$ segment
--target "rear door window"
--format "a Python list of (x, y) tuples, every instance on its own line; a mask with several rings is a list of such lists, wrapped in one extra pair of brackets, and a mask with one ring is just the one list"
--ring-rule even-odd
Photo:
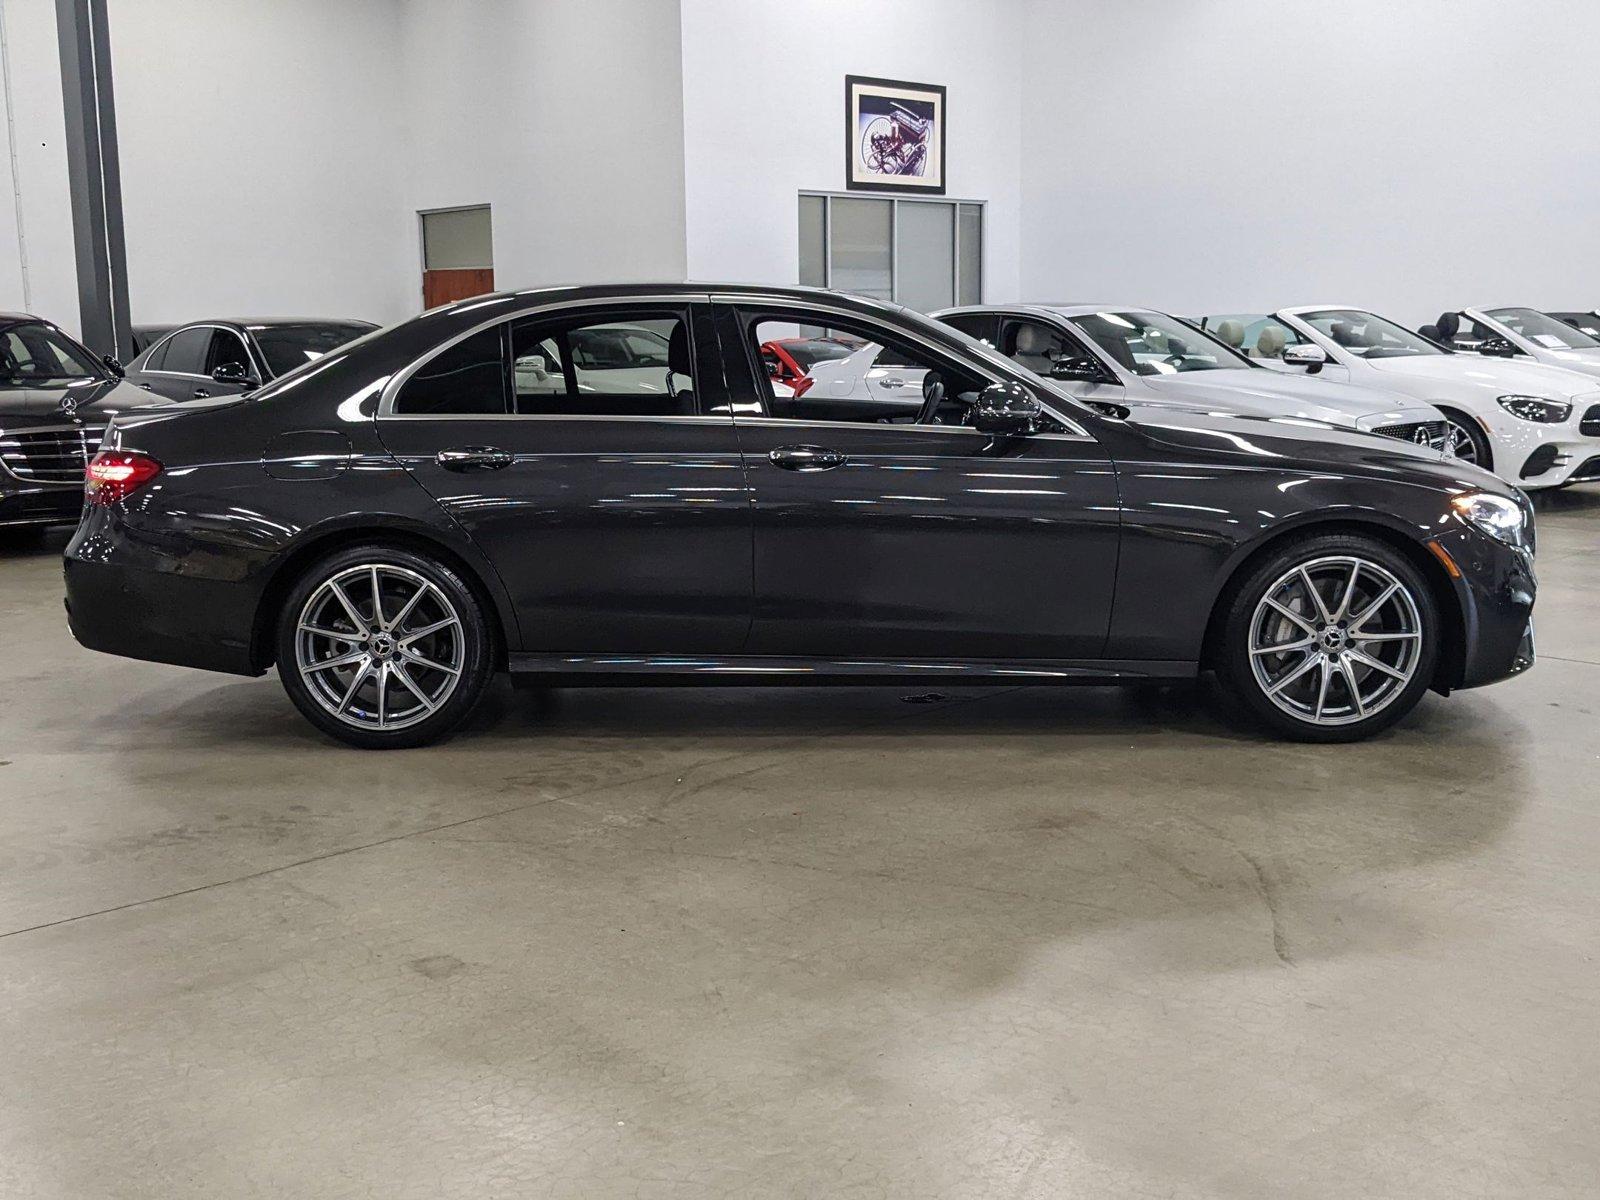
[(183, 330), (173, 335), (166, 344), (161, 370), (200, 376), (206, 374), (205, 365), (214, 332), (213, 327), (201, 326)]

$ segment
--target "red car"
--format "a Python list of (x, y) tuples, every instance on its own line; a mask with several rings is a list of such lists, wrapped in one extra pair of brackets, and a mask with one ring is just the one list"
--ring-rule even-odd
[(800, 396), (811, 386), (810, 368), (819, 362), (842, 359), (859, 349), (866, 343), (849, 339), (829, 337), (825, 338), (794, 337), (770, 340), (761, 344), (760, 353), (776, 395)]

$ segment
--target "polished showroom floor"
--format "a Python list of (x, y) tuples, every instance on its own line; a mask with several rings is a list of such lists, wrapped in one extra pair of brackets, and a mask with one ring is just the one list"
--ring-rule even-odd
[(929, 699), (892, 689), (500, 693), (474, 730), (437, 749), (377, 755), (338, 748), (312, 734), (276, 685), (99, 657), (74, 645), (61, 617), (58, 539), (0, 556), (0, 1196), (23, 1197), (1007, 1197), (1594, 1196), (1600, 1157), (1600, 487), (1542, 500), (1538, 668), (1518, 681), (1424, 705), (1395, 732), (1365, 746), (1278, 745), (1230, 728), (1190, 701), (1140, 702), (1113, 691), (990, 690)]

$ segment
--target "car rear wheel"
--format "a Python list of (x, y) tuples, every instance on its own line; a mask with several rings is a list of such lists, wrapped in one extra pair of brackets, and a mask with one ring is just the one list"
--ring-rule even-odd
[(1359, 740), (1390, 726), (1407, 714), (1430, 686), (1438, 656), (1440, 624), (1432, 594), (1424, 578), (1408, 559), (1385, 543), (1357, 535), (1321, 535), (1284, 546), (1258, 565), (1232, 594), (1225, 617), (1218, 675), (1229, 692), (1260, 722), (1279, 734), (1298, 740), (1328, 742)]
[(373, 545), (349, 548), (324, 559), (304, 574), (291, 591), (278, 618), (277, 657), (280, 678), (291, 700), (312, 723), (335, 738), (361, 748), (399, 748), (423, 745), (447, 735), (476, 709), (492, 673), (492, 639), (481, 607), (466, 583), (445, 564), (402, 548)]

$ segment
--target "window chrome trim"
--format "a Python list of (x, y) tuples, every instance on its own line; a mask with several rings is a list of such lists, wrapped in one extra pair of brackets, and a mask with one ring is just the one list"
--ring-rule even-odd
[(457, 344), (486, 330), (515, 322), (534, 315), (598, 307), (641, 307), (708, 304), (711, 296), (705, 293), (668, 293), (641, 297), (630, 295), (583, 299), (565, 299), (527, 306), (485, 320), (435, 345), (395, 373), (385, 385), (376, 410), (376, 419), (387, 420), (423, 419), (428, 420), (488, 420), (505, 419), (528, 420), (620, 419), (685, 421), (700, 418), (708, 414), (610, 416), (595, 414), (529, 414), (507, 413), (475, 414), (403, 414), (392, 411), (398, 393), (418, 370)]
[[(207, 329), (229, 333), (239, 339), (244, 346), (247, 358), (252, 360), (257, 375), (270, 382), (263, 368), (265, 361), (258, 361), (252, 339), (240, 333), (238, 329), (210, 322), (197, 322), (178, 327), (155, 342), (143, 353), (146, 358), (153, 356), (156, 349), (180, 334), (195, 329)], [(211, 381), (213, 377), (203, 373), (179, 372), (139, 367), (134, 369), (141, 374)]]
[[(826, 302), (795, 298), (730, 293), (713, 296), (710, 301), (714, 309), (718, 304), (769, 309), (792, 309), (800, 311), (830, 313), (847, 321), (872, 324), (875, 319)], [(1048, 415), (1075, 432), (1066, 434), (1045, 434), (1029, 436), (1051, 436), (1076, 440), (1098, 441), (1076, 420), (1064, 415), (1039, 395), (1039, 389), (1027, 378), (1016, 375), (1007, 378), (1009, 371), (985, 357), (973, 359), (970, 364), (973, 370), (992, 383), (1019, 383), (1028, 388)], [(898, 329), (894, 332), (943, 358), (960, 358), (955, 352), (930, 340), (917, 329)], [(794, 424), (802, 423), (796, 420), (762, 414), (762, 419)], [(833, 424), (857, 428), (877, 422), (833, 422)], [(917, 426), (900, 426), (902, 428), (956, 429), (960, 426)], [(1011, 362), (996, 350), (995, 354), (1005, 363)]]

